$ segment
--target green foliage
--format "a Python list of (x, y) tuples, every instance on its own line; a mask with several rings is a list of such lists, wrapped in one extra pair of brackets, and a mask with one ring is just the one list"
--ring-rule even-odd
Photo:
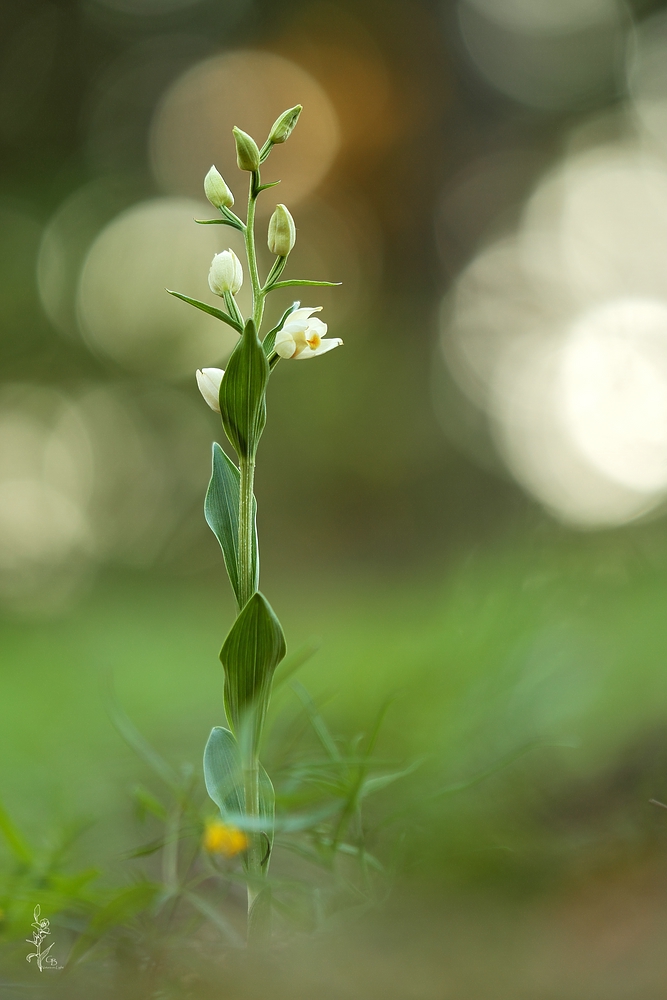
[(224, 209), (221, 209), (226, 216), (225, 218), (220, 218), (208, 220), (203, 220), (197, 219), (193, 221), (200, 225), (226, 225), (236, 229), (242, 232), (244, 228), (243, 224), (235, 216)]
[[(208, 314), (226, 323), (239, 333), (242, 333), (243, 328), (240, 322), (235, 318), (221, 310), (206, 303), (178, 292), (167, 289), (170, 294), (179, 299)], [(212, 220), (215, 222), (223, 222), (223, 220)]]
[(132, 791), (132, 797), (134, 801), (137, 815), (142, 821), (149, 813), (162, 821), (166, 820), (167, 816), (163, 804), (147, 789), (141, 785), (136, 785)]
[(274, 676), (273, 689), (276, 690), (288, 680), (306, 663), (316, 654), (320, 647), (319, 641), (315, 639), (310, 640), (285, 657), (281, 662)]
[[(206, 496), (204, 509), (207, 523), (216, 536), (221, 547), (228, 575), (238, 604), (241, 604), (239, 569), (239, 513), (240, 473), (238, 469), (216, 441), (213, 445), (212, 474)], [(259, 574), (256, 528), (253, 534), (253, 565), (252, 572), (255, 590), (258, 586)], [(253, 523), (256, 517), (256, 502), (253, 496)]]
[(270, 290), (275, 290), (288, 287), (297, 286), (324, 287), (335, 287), (341, 284), (341, 282), (334, 282), (318, 280), (300, 279), (289, 279), (276, 282), (272, 284)]
[(266, 421), (266, 405), (265, 396), (269, 375), (269, 365), (252, 320), (248, 320), (242, 335), (229, 361), (220, 388), (220, 409), (225, 432), (240, 458), (253, 459)]
[(76, 824), (62, 830), (45, 848), (35, 848), (25, 837), (13, 821), (4, 805), (0, 802), (0, 838), (5, 840), (14, 860), (0, 872), (0, 936), (24, 938), (31, 922), (31, 915), (38, 899), (44, 912), (52, 915), (67, 911), (71, 925), (76, 926), (94, 912), (102, 894), (93, 884), (100, 874), (97, 869), (89, 868), (72, 872), (68, 870), (68, 857), (74, 842), (89, 824)]
[(242, 609), (224, 643), (220, 653), (220, 658), (225, 671), (225, 706), (228, 719), (238, 735), (242, 726), (252, 716), (253, 746), (257, 745), (267, 707), (273, 671), (285, 655), (286, 649), (283, 631), (277, 618), (268, 602), (261, 593), (256, 592)]
[(161, 888), (158, 884), (143, 880), (134, 885), (124, 887), (114, 892), (103, 906), (98, 908), (84, 932), (77, 940), (69, 957), (69, 964), (74, 964), (82, 959), (105, 934), (120, 925), (130, 924), (134, 918), (151, 907), (159, 893)]

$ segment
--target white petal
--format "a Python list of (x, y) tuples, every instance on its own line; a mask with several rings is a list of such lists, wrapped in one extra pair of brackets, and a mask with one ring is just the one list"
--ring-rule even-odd
[(325, 337), (328, 329), (327, 325), (317, 318), (311, 318), (308, 323), (308, 329), (307, 334), (310, 334), (311, 331), (317, 333), (321, 338)]
[(277, 335), (274, 347), (275, 351), (281, 358), (288, 359), (292, 358), (296, 350), (296, 344), (294, 338), (283, 329)]
[(224, 375), (224, 371), (217, 368), (205, 368), (197, 370), (196, 375), (197, 384), (202, 395), (210, 408), (217, 412), (220, 412), (219, 397), (219, 392), (222, 379)]
[(302, 307), (291, 313), (287, 320), (287, 325), (295, 322), (304, 323), (310, 318), (313, 313), (321, 311), (324, 307), (321, 306), (317, 307)]
[(285, 332), (290, 335), (300, 334), (304, 333), (308, 329), (309, 321), (304, 319), (303, 321), (287, 322), (283, 327), (281, 332)]
[(316, 350), (306, 349), (297, 355), (297, 359), (304, 359), (314, 357), (328, 352), (336, 347), (341, 346), (344, 342), (339, 338), (324, 339)]

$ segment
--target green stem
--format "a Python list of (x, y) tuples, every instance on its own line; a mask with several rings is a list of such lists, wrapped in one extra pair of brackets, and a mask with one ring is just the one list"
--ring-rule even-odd
[[(255, 591), (256, 584), (252, 557), (255, 528), (253, 512), (255, 461), (253, 456), (239, 457), (240, 482), (239, 501), (239, 572), (240, 608), (244, 607)], [(264, 848), (262, 835), (257, 829), (248, 830), (248, 847), (246, 857), (248, 909), (248, 942), (250, 946), (265, 943), (266, 923), (253, 907), (261, 890), (265, 875), (262, 866)], [(247, 219), (244, 232), (245, 244), (252, 290), (252, 315), (256, 330), (259, 335), (263, 316), (264, 296), (259, 277), (256, 252), (254, 227), (256, 201), (261, 186), (259, 170), (251, 174), (249, 190)], [(255, 719), (250, 721), (253, 735), (247, 742), (243, 764), (243, 773), (246, 815), (256, 822), (260, 815), (259, 764), (259, 747), (261, 732), (256, 732)], [(263, 906), (261, 899), (257, 906)]]
[(253, 494), (255, 465), (253, 460), (248, 458), (241, 458), (240, 463), (239, 522), (239, 588), (240, 592), (239, 611), (243, 608), (255, 591), (255, 584), (252, 555), (254, 530), (253, 507)]
[(254, 227), (256, 202), (260, 186), (260, 173), (257, 171), (252, 173), (250, 182), (247, 219), (245, 231), (245, 243), (253, 295), (253, 318), (258, 335), (263, 317), (264, 303), (264, 296), (259, 277), (256, 253)]
[[(259, 883), (262, 878), (262, 841), (261, 834), (254, 829), (248, 832), (249, 845), (246, 857), (247, 872), (250, 878), (248, 886), (248, 914), (261, 888)], [(249, 752), (250, 757), (243, 769), (245, 800), (245, 814), (253, 820), (259, 819), (259, 762), (256, 749), (253, 745)]]
[[(239, 537), (240, 608), (244, 606), (255, 591), (255, 582), (252, 561), (252, 546), (254, 530), (253, 501), (254, 460), (240, 459)], [(243, 769), (246, 815), (255, 821), (259, 816), (259, 769), (258, 740), (254, 738), (248, 738)], [(263, 876), (262, 867), (262, 838), (258, 831), (251, 829), (248, 833), (249, 844), (246, 857), (246, 865), (248, 877), (247, 897), (249, 918), (255, 900), (260, 890)], [(259, 943), (252, 940), (254, 922), (249, 919), (248, 928), (248, 944)], [(254, 731), (254, 719), (250, 725)]]

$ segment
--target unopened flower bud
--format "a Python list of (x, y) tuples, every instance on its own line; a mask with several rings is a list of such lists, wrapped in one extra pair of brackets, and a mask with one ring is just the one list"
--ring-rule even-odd
[(203, 368), (196, 371), (196, 378), (198, 387), (202, 395), (210, 408), (217, 412), (220, 412), (219, 396), (221, 382), (225, 371), (217, 368)]
[(227, 291), (234, 295), (241, 289), (243, 281), (243, 272), (241, 263), (233, 250), (229, 249), (214, 256), (208, 276), (209, 287), (216, 295), (223, 296)]
[(235, 126), (233, 132), (236, 144), (237, 158), (237, 164), (241, 170), (252, 171), (258, 170), (260, 163), (260, 155), (257, 145), (252, 137)]
[(295, 245), (296, 237), (296, 229), (294, 221), (289, 211), (285, 205), (279, 204), (272, 215), (268, 226), (268, 247), (273, 254), (282, 257), (287, 257)]
[(211, 166), (204, 180), (204, 189), (206, 197), (213, 206), (220, 209), (224, 207), (231, 208), (234, 203), (234, 199), (233, 195), (215, 166)]
[(298, 105), (282, 113), (272, 126), (268, 139), (272, 144), (279, 144), (285, 142), (288, 138), (296, 125), (302, 109), (302, 105)]

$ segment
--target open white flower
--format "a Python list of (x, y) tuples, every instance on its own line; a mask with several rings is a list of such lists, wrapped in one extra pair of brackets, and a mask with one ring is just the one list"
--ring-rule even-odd
[(325, 339), (327, 331), (327, 325), (317, 318), (311, 315), (315, 312), (321, 311), (322, 307), (304, 307), (296, 310), (289, 316), (281, 331), (277, 334), (275, 344), (275, 351), (283, 359), (303, 359), (317, 356), (326, 353), (338, 346), (342, 345), (343, 341), (339, 338)]
[(217, 412), (220, 412), (219, 396), (221, 382), (225, 371), (218, 368), (203, 368), (196, 371), (196, 378), (199, 390), (210, 408)]

